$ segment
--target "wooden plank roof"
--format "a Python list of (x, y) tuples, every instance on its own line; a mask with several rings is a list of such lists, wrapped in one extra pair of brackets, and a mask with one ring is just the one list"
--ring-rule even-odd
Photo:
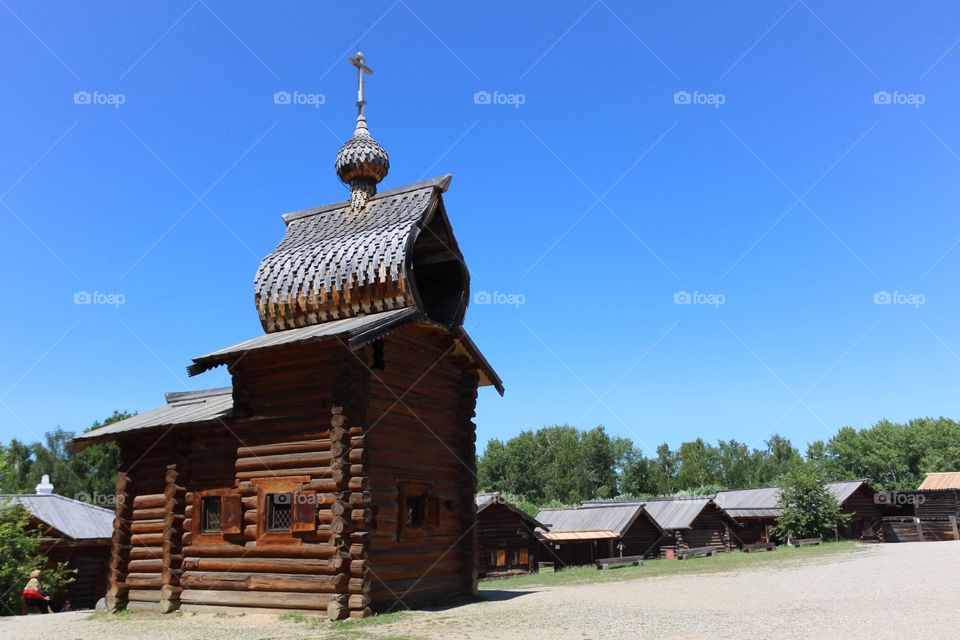
[(98, 442), (116, 439), (119, 436), (159, 427), (168, 427), (193, 423), (205, 423), (217, 420), (228, 414), (233, 408), (232, 387), (225, 387), (198, 391), (166, 393), (167, 404), (120, 421), (75, 436), (72, 440), (73, 450), (78, 451)]
[(927, 473), (925, 478), (918, 488), (918, 490), (960, 489), (960, 472), (934, 472)]

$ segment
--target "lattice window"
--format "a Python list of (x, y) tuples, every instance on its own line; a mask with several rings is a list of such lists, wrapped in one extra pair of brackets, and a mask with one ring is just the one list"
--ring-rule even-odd
[(290, 493), (273, 493), (267, 495), (267, 519), (266, 523), (268, 531), (289, 531), (291, 528), (292, 514), (292, 501), (293, 495)]
[(202, 527), (202, 532), (221, 532), (221, 496), (209, 496), (202, 499), (202, 512), (201, 519)]

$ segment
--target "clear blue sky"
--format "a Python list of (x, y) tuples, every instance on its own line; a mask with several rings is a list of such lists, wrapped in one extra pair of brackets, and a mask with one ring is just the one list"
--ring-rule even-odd
[[(183, 369), (192, 357), (260, 334), (251, 284), (259, 260), (283, 237), (280, 214), (345, 198), (332, 167), (338, 144), (352, 132), (356, 77), (344, 58), (360, 47), (375, 71), (368, 86), (370, 127), (392, 157), (384, 189), (449, 172), (455, 176), (445, 200), (477, 291), (511, 294), (523, 305), (471, 305), (466, 326), (507, 383), (506, 398), (483, 389), (477, 416), (480, 442), (548, 424), (602, 425), (651, 449), (657, 442), (734, 437), (755, 444), (775, 430), (801, 444), (847, 426), (928, 415), (960, 416), (960, 192), (960, 8), (954, 2), (628, 2), (614, 1), (450, 3), (414, 1), (255, 3), (213, 0), (157, 2), (38, 2), (4, 0), (0, 2), (0, 141), (0, 295), (0, 440), (33, 438), (58, 425), (78, 431), (115, 409), (144, 410), (162, 403), (163, 391), (224, 385), (223, 369), (188, 380)], [(123, 305), (74, 304), (80, 291), (123, 295)], [(300, 101), (324, 104), (274, 104), (275, 91), (299, 92)], [(875, 293), (887, 291), (891, 304), (874, 304)], [(692, 304), (674, 304), (679, 292), (690, 292)]]

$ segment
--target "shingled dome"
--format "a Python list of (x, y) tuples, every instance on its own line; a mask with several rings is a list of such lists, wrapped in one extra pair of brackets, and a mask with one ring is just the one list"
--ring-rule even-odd
[(274, 251), (262, 261), (255, 279), (255, 298), (262, 325), (268, 333), (362, 315), (409, 307), (419, 308), (429, 320), (448, 326), (462, 324), (469, 298), (469, 276), (445, 211), (441, 194), (446, 190), (452, 178), (448, 175), (379, 194), (369, 200), (358, 214), (349, 201), (285, 215), (286, 235)]

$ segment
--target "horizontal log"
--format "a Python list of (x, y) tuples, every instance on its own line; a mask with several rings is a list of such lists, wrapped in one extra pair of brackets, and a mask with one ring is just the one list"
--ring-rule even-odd
[(132, 520), (135, 521), (152, 520), (163, 519), (166, 515), (168, 511), (165, 507), (158, 507), (160, 508), (138, 509), (133, 509)]
[(272, 574), (231, 571), (229, 572), (185, 572), (179, 581), (185, 588), (200, 589), (253, 591), (272, 591), (318, 593), (334, 593), (342, 590), (347, 579), (345, 575)]
[(303, 467), (311, 467), (328, 466), (333, 458), (330, 451), (322, 452), (298, 453), (289, 454), (267, 455), (238, 459), (235, 465), (236, 471), (261, 470), (274, 470)]
[(322, 543), (314, 544), (307, 543), (296, 545), (266, 545), (249, 542), (243, 545), (233, 544), (221, 544), (193, 545), (184, 547), (183, 552), (184, 557), (217, 558), (243, 557), (258, 558), (328, 558), (336, 554), (336, 549), (331, 545)]
[(206, 558), (188, 557), (183, 560), (182, 567), (183, 571), (198, 571), (207, 572), (238, 571), (267, 573), (308, 574), (322, 575), (335, 573), (335, 569), (331, 567), (328, 559), (310, 558), (285, 558), (267, 559), (246, 557), (222, 559), (218, 558)]
[[(343, 477), (342, 471), (335, 470), (325, 466), (322, 467), (290, 468), (282, 470), (282, 475), (298, 475), (309, 476), (312, 478), (329, 478), (336, 481)], [(263, 470), (254, 470), (252, 471), (238, 471), (235, 475), (238, 480), (247, 480), (264, 477), (266, 475), (275, 475)]]
[(132, 547), (133, 546), (154, 547), (162, 545), (164, 541), (164, 535), (161, 533), (155, 533), (151, 534), (133, 534), (130, 539)]
[(150, 520), (146, 521), (139, 521), (130, 523), (129, 527), (129, 531), (134, 534), (162, 533), (164, 529), (164, 524), (163, 520)]
[[(316, 452), (326, 451), (330, 453), (332, 442), (328, 439), (318, 439), (289, 442), (279, 442), (253, 446), (239, 447), (236, 452), (238, 458), (258, 457)], [(341, 455), (337, 453), (333, 455)]]
[(125, 580), (125, 584), (132, 589), (138, 589), (155, 588), (159, 590), (160, 586), (162, 586), (162, 579), (160, 574), (128, 574)]
[(155, 559), (131, 560), (127, 566), (127, 570), (132, 573), (160, 573), (163, 568), (163, 558), (157, 558)]
[(205, 590), (185, 589), (180, 595), (181, 602), (187, 604), (198, 604), (218, 606), (257, 607), (280, 609), (297, 609), (326, 610), (327, 605), (334, 596), (330, 594), (279, 592), (250, 592), (223, 590)]
[(140, 602), (150, 602), (155, 603), (159, 602), (161, 595), (159, 589), (136, 589), (130, 588), (127, 592), (127, 599), (131, 601)]
[(145, 495), (138, 495), (133, 498), (133, 509), (145, 509), (163, 507), (167, 498), (162, 494), (147, 494)]

